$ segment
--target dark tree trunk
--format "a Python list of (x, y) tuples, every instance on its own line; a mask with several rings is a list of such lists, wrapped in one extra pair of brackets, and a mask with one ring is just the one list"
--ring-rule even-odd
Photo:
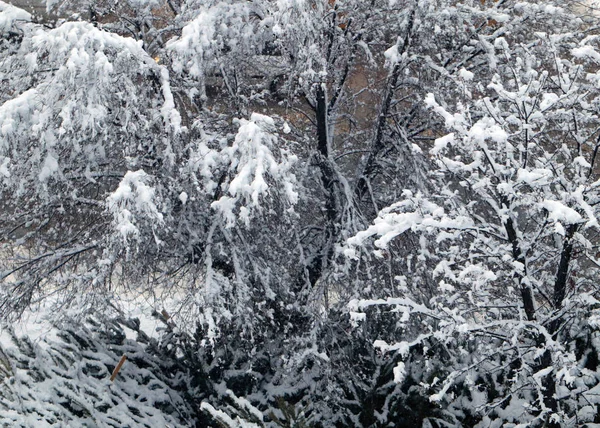
[(523, 305), (528, 321), (535, 321), (535, 308), (533, 295), (531, 287), (523, 281), (526, 274), (526, 261), (519, 244), (514, 224), (512, 219), (508, 218), (504, 224), (508, 239), (512, 247), (512, 253), (514, 260), (523, 265), (523, 274), (517, 273), (516, 276), (520, 288)]
[(318, 83), (315, 85), (316, 105), (315, 109), (317, 129), (317, 149), (320, 155), (325, 158), (328, 158), (329, 154), (328, 118), (326, 90), (323, 83)]
[[(555, 280), (552, 303), (556, 311), (561, 309), (566, 295), (568, 275), (573, 253), (573, 238), (580, 225), (572, 224), (567, 227)], [(542, 379), (542, 385), (544, 388), (544, 404), (554, 412), (558, 412), (558, 404), (555, 396), (556, 386), (554, 371), (552, 371)], [(555, 339), (557, 335), (562, 321), (560, 317), (557, 317), (550, 322), (548, 327), (548, 331)], [(542, 356), (540, 363), (541, 369), (553, 366), (552, 356), (550, 351), (546, 350)], [(561, 424), (548, 421), (547, 426), (553, 428), (558, 428)]]
[[(354, 195), (357, 201), (361, 201), (369, 190), (370, 185), (370, 181), (377, 173), (377, 159), (379, 155), (386, 147), (384, 136), (385, 130), (396, 88), (402, 69), (402, 62), (397, 62), (388, 77), (387, 83), (376, 125), (375, 136), (373, 141), (363, 170), (358, 180), (355, 188)], [(399, 54), (402, 55), (407, 51), (410, 43), (410, 39), (414, 24), (414, 18), (415, 10), (413, 9), (410, 16), (403, 44), (399, 49)]]
[[(572, 224), (567, 227), (560, 259), (555, 281), (553, 297), (553, 302), (554, 308), (558, 310), (562, 307), (563, 302), (566, 295), (568, 273), (573, 251), (573, 237), (580, 225)], [(553, 334), (556, 331), (552, 331)]]
[[(543, 400), (546, 407), (552, 410), (552, 413), (558, 413), (558, 403), (555, 396), (556, 386), (554, 371), (552, 371), (542, 379), (543, 395)], [(539, 366), (539, 370), (553, 366), (552, 356), (550, 351), (546, 350), (541, 357)], [(550, 428), (560, 428), (561, 424), (547, 420), (546, 426)]]
[(316, 83), (315, 92), (316, 99), (315, 110), (317, 130), (317, 147), (318, 163), (321, 175), (321, 181), (326, 198), (325, 207), (327, 222), (322, 246), (319, 252), (315, 255), (307, 268), (308, 280), (312, 287), (322, 276), (324, 271), (330, 263), (334, 254), (334, 242), (338, 233), (341, 211), (341, 205), (339, 183), (336, 170), (330, 158), (330, 145), (328, 119), (328, 108), (326, 88), (323, 83)]

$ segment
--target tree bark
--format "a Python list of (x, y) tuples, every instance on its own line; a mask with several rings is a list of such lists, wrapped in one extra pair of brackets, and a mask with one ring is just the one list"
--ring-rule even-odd
[(526, 261), (519, 244), (517, 235), (512, 218), (508, 218), (504, 224), (505, 229), (507, 233), (508, 239), (511, 244), (513, 259), (523, 265), (523, 274), (517, 273), (516, 275), (519, 285), (524, 308), (528, 321), (535, 321), (535, 308), (533, 294), (530, 286), (524, 282), (526, 274)]
[(328, 108), (326, 86), (320, 82), (315, 84), (315, 93), (316, 99), (315, 110), (317, 133), (317, 147), (318, 163), (321, 175), (321, 181), (326, 198), (325, 205), (325, 210), (327, 221), (323, 243), (320, 251), (316, 254), (307, 267), (308, 280), (311, 286), (315, 285), (322, 276), (324, 271), (330, 263), (334, 254), (334, 242), (336, 238), (340, 220), (341, 206), (339, 183), (336, 170), (330, 158), (330, 144), (328, 118)]
[[(377, 121), (375, 136), (373, 141), (362, 172), (357, 182), (354, 193), (356, 200), (361, 201), (369, 189), (369, 181), (377, 173), (377, 157), (385, 148), (384, 134), (397, 84), (402, 70), (402, 62), (397, 62), (394, 66), (388, 77), (386, 87)], [(409, 18), (406, 34), (402, 45), (399, 50), (399, 54), (402, 55), (407, 51), (410, 44), (410, 39), (414, 24), (415, 9), (413, 9)]]
[[(556, 311), (562, 308), (564, 299), (566, 295), (568, 275), (573, 253), (573, 238), (580, 226), (576, 224), (572, 224), (567, 227), (555, 280), (552, 303)], [(552, 371), (542, 379), (542, 385), (544, 388), (544, 404), (554, 412), (558, 412), (558, 404), (555, 396), (556, 386), (554, 371)], [(552, 320), (548, 327), (548, 331), (555, 339), (561, 324), (561, 318), (559, 317)], [(546, 350), (542, 356), (540, 362), (541, 369), (553, 366), (552, 356), (550, 351)], [(560, 424), (548, 421), (548, 427), (556, 428), (560, 427)]]
[(561, 309), (566, 294), (568, 273), (573, 251), (573, 237), (579, 228), (578, 224), (572, 224), (567, 227), (562, 249), (554, 287), (553, 298), (553, 304), (555, 309)]

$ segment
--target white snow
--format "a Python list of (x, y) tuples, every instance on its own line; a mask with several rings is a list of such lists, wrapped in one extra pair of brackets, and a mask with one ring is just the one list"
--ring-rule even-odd
[(552, 171), (548, 169), (535, 169), (529, 170), (523, 169), (519, 169), (517, 173), (517, 181), (523, 183), (533, 186), (534, 185), (543, 185), (547, 184), (553, 175)]
[(474, 73), (467, 70), (464, 67), (460, 69), (458, 74), (460, 78), (466, 81), (472, 81), (474, 77)]
[(436, 155), (441, 153), (446, 148), (448, 144), (452, 144), (454, 142), (455, 138), (455, 137), (454, 133), (451, 133), (443, 137), (439, 138), (437, 138), (434, 142), (434, 147), (429, 151), (433, 154)]
[(39, 181), (44, 182), (55, 173), (58, 171), (59, 167), (58, 161), (52, 154), (48, 153), (44, 162), (44, 164), (39, 174)]
[(22, 9), (16, 7), (6, 3), (0, 0), (0, 34), (6, 33), (12, 29), (14, 24), (19, 21), (26, 22), (31, 21), (31, 14)]
[(571, 52), (574, 57), (583, 59), (586, 58), (592, 59), (596, 62), (600, 62), (600, 54), (592, 46), (588, 45), (584, 45), (576, 48), (573, 48)]
[(393, 370), (394, 378), (394, 382), (397, 383), (402, 383), (406, 377), (406, 373), (405, 366), (404, 362), (399, 362)]
[(279, 161), (275, 156), (277, 138), (274, 133), (275, 123), (272, 118), (254, 112), (249, 120), (241, 119), (238, 132), (232, 145), (223, 149), (220, 155), (224, 160), (230, 164), (230, 171), (233, 177), (227, 186), (226, 190), (228, 194), (213, 202), (211, 206), (223, 214), (228, 226), (232, 227), (236, 219), (235, 210), (238, 204), (242, 205), (240, 219), (248, 226), (253, 211), (261, 209), (262, 201), (266, 198), (270, 197), (274, 189), (269, 178), (278, 183), (287, 202), (293, 206), (298, 200), (298, 193), (294, 190), (295, 176), (291, 173), (291, 169), (297, 158), (280, 150)]
[(161, 109), (161, 113), (165, 123), (168, 127), (172, 128), (175, 133), (181, 132), (181, 122), (182, 120), (179, 112), (176, 107), (170, 85), (170, 76), (167, 68), (161, 65), (160, 69), (161, 81), (164, 103)]
[(578, 223), (582, 221), (582, 216), (578, 212), (571, 208), (566, 206), (562, 202), (550, 200), (545, 200), (539, 205), (543, 208), (548, 211), (548, 218), (553, 221), (559, 222), (563, 222), (567, 224), (574, 224)]
[(464, 216), (450, 217), (445, 213), (444, 209), (428, 201), (421, 199), (422, 195), (418, 194), (413, 200), (407, 199), (392, 205), (382, 210), (369, 228), (346, 240), (347, 246), (344, 251), (347, 257), (352, 257), (356, 255), (352, 248), (362, 245), (365, 240), (374, 236), (379, 237), (374, 241), (375, 246), (382, 249), (386, 248), (391, 240), (409, 230), (452, 229), (460, 230), (472, 227), (474, 222), (469, 218)]
[(119, 230), (124, 240), (133, 235), (135, 237), (139, 235), (139, 230), (136, 225), (142, 218), (146, 218), (154, 227), (163, 223), (163, 215), (159, 211), (155, 203), (155, 189), (147, 185), (150, 178), (142, 169), (137, 171), (128, 171), (123, 178), (118, 187), (107, 199), (107, 210), (113, 214), (116, 229)]
[(185, 192), (181, 192), (179, 196), (179, 200), (181, 201), (182, 205), (185, 205), (187, 203), (188, 199), (188, 194)]

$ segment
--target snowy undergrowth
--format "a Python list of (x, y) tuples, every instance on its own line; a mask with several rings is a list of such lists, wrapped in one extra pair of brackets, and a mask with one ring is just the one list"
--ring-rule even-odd
[[(5, 424), (24, 427), (56, 426), (121, 427), (125, 426), (148, 427), (188, 426), (192, 425), (194, 411), (174, 386), (174, 381), (167, 376), (166, 361), (157, 355), (158, 343), (157, 327), (163, 324), (138, 311), (143, 322), (136, 318), (107, 319), (91, 314), (83, 322), (66, 317), (54, 322), (54, 317), (43, 311), (27, 313), (22, 322), (11, 327), (5, 326), (0, 336), (0, 419)], [(123, 355), (128, 357), (114, 382), (110, 381), (111, 373)]]

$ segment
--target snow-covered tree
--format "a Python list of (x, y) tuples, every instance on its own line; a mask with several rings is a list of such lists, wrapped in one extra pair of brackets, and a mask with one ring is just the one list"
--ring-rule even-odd
[[(374, 344), (385, 353), (392, 353), (397, 364), (392, 373), (398, 388), (427, 396), (433, 403), (445, 403), (446, 417), (453, 421), (510, 421), (557, 426), (593, 421), (597, 380), (592, 356), (597, 352), (590, 340), (595, 334), (597, 217), (597, 96), (594, 67), (594, 38), (579, 39), (572, 33), (535, 33), (530, 41), (499, 36), (491, 47), (493, 74), (487, 81), (462, 68), (455, 75), (465, 92), (461, 100), (446, 104), (442, 95), (430, 93), (423, 102), (443, 119), (449, 133), (436, 139), (429, 153), (436, 166), (430, 173), (437, 193), (430, 195), (405, 189), (402, 200), (382, 210), (372, 225), (349, 240), (345, 255), (359, 257), (359, 248), (373, 236), (377, 258), (394, 257), (393, 242), (401, 236), (419, 241), (417, 253), (402, 264), (405, 270), (397, 279), (399, 294), (376, 299), (358, 299), (349, 304), (356, 318), (370, 307), (392, 308), (401, 315), (396, 333), (387, 335)], [(557, 23), (567, 19), (558, 8), (525, 4), (523, 12), (541, 13)], [(418, 280), (425, 274), (438, 288), (433, 294), (423, 293)]]

